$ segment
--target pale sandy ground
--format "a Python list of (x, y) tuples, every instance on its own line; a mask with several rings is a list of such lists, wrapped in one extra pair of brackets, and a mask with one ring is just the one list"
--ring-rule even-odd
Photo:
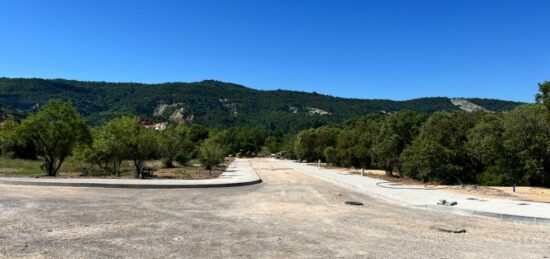
[(546, 188), (534, 187), (516, 187), (516, 191), (515, 194), (512, 190), (512, 187), (492, 186), (484, 187), (486, 186), (479, 186), (475, 188), (471, 186), (462, 187), (458, 186), (451, 186), (450, 191), (474, 195), (482, 197), (493, 198), (500, 198), (516, 200), (528, 201), (545, 202), (550, 203), (550, 189)]
[[(0, 258), (6, 258), (500, 258), (547, 258), (550, 254), (550, 227), (463, 216), (448, 213), (411, 209), (393, 205), (304, 174), (267, 160), (253, 159), (252, 165), (264, 182), (256, 185), (226, 188), (159, 190), (112, 189), (92, 188), (22, 186), (0, 185)], [(453, 230), (465, 229), (466, 233), (458, 234), (443, 232), (436, 229), (441, 227)], [(343, 203), (350, 200), (363, 202), (365, 206), (350, 206)]]
[[(431, 188), (445, 188), (449, 191), (459, 193), (473, 195), (486, 198), (498, 198), (516, 200), (543, 202), (550, 202), (550, 188), (517, 186), (514, 193), (511, 186), (476, 186), (468, 185), (464, 186), (452, 185), (426, 185)], [(387, 177), (384, 170), (365, 169), (364, 172), (366, 176), (377, 177), (388, 181), (399, 182), (404, 184), (421, 186), (426, 184), (409, 179)], [(360, 174), (362, 170), (354, 168), (346, 168), (322, 165), (343, 174)], [(318, 164), (310, 163), (310, 164), (315, 166)]]

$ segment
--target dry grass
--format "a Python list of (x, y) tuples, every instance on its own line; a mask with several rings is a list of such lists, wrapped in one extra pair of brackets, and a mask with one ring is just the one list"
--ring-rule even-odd
[[(513, 192), (511, 186), (483, 186), (467, 185), (463, 186), (457, 185), (448, 185), (428, 184), (405, 177), (393, 177), (386, 175), (385, 171), (373, 169), (365, 169), (364, 174), (365, 176), (391, 182), (409, 185), (420, 185), (432, 188), (435, 186), (444, 187), (450, 187), (445, 190), (457, 193), (473, 195), (488, 198), (497, 198), (518, 200), (550, 203), (550, 188), (534, 187), (522, 186), (516, 187), (516, 192)], [(322, 164), (322, 167), (336, 171), (343, 174), (351, 174), (360, 175), (362, 169), (350, 168), (345, 168)], [(317, 166), (317, 163), (309, 163), (313, 166)]]
[[(154, 178), (163, 179), (185, 179), (192, 180), (217, 178), (225, 170), (227, 166), (232, 160), (228, 159), (222, 164), (212, 170), (206, 170), (196, 161), (191, 161), (188, 165), (171, 168), (163, 168), (162, 163), (158, 160), (146, 161), (146, 167), (152, 168), (155, 172)], [(116, 176), (109, 173), (96, 166), (91, 166), (87, 164), (70, 159), (63, 164), (58, 173), (58, 178), (109, 178), (130, 179), (135, 178), (135, 169), (131, 161), (124, 161), (121, 166), (121, 172), (120, 176)], [(48, 177), (41, 168), (42, 162), (37, 160), (10, 159), (0, 158), (0, 177)]]

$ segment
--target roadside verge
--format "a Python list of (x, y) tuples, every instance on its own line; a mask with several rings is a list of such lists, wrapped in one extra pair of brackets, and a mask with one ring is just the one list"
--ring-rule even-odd
[[(274, 160), (301, 172), (352, 190), (365, 193), (373, 197), (401, 206), (429, 210), (434, 210), (469, 216), (473, 216), (497, 218), (502, 220), (550, 225), (550, 204), (538, 202), (525, 202), (521, 201), (478, 197), (473, 194), (469, 195), (449, 192), (442, 189), (427, 189), (409, 185), (399, 184), (392, 184), (388, 187), (385, 181), (378, 179), (365, 176), (346, 174), (333, 170), (309, 165), (289, 160)], [(448, 206), (436, 205), (439, 200), (456, 201), (458, 204), (454, 206)]]
[(0, 177), (0, 184), (23, 185), (52, 186), (87, 187), (116, 188), (156, 189), (194, 188), (204, 188), (231, 187), (249, 185), (261, 183), (262, 181), (250, 164), (249, 159), (235, 159), (219, 177), (214, 179), (198, 180), (170, 180), (148, 179), (144, 180), (138, 179), (67, 179), (45, 178)]

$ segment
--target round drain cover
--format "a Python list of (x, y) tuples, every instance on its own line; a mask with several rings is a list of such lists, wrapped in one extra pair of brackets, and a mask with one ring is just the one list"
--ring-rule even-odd
[(354, 201), (346, 201), (345, 204), (349, 205), (360, 206), (364, 204), (362, 202)]

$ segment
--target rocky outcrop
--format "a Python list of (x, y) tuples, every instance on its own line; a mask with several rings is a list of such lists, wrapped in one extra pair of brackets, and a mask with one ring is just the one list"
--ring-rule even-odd
[(452, 98), (451, 100), (450, 98), (451, 103), (456, 106), (460, 109), (467, 112), (472, 112), (481, 111), (490, 112), (490, 111), (481, 106), (480, 106), (469, 101), (465, 99), (456, 98)]
[(306, 107), (308, 116), (309, 115), (331, 115), (331, 113), (318, 108), (312, 107)]
[(176, 123), (184, 123), (190, 121), (192, 121), (194, 117), (193, 114), (185, 114), (185, 107), (183, 103), (179, 103), (167, 104), (162, 103), (157, 106), (154, 111), (153, 115), (156, 117), (164, 118)]

